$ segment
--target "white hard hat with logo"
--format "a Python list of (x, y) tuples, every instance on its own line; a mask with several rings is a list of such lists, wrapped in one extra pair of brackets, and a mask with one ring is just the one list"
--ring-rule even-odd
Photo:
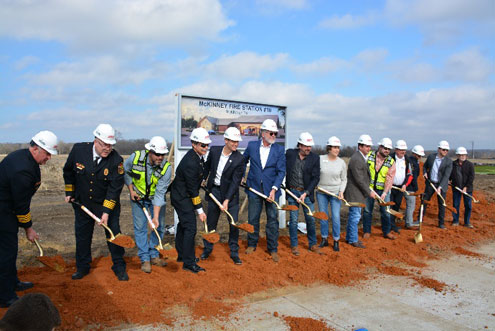
[(236, 141), (238, 142), (242, 141), (241, 134), (239, 130), (235, 127), (228, 127), (224, 134), (224, 138), (232, 141)]
[(333, 136), (329, 138), (326, 144), (328, 146), (342, 147), (341, 146), (341, 144), (340, 139), (335, 136)]
[(94, 136), (99, 139), (103, 141), (104, 143), (112, 145), (116, 144), (115, 134), (115, 130), (113, 128), (110, 124), (99, 124), (93, 132)]
[(301, 133), (297, 142), (305, 146), (314, 146), (314, 141), (312, 135), (308, 132), (305, 132)]
[(466, 155), (468, 154), (466, 148), (464, 147), (458, 147), (456, 150), (456, 155)]
[(211, 142), (209, 135), (206, 129), (205, 129), (201, 127), (195, 129), (191, 132), (190, 139), (192, 141), (193, 141), (205, 144), (210, 144)]
[(439, 142), (438, 147), (439, 148), (443, 149), (450, 150), (450, 147), (448, 142), (444, 140), (443, 140)]
[(360, 144), (371, 146), (373, 145), (372, 139), (369, 135), (365, 134), (364, 134), (360, 136), (357, 143)]
[(166, 141), (163, 137), (159, 136), (155, 136), (150, 139), (150, 140), (145, 146), (146, 149), (158, 154), (165, 154), (169, 152), (169, 151), (167, 147)]
[(407, 150), (407, 145), (405, 141), (406, 140), (398, 140), (395, 145), (395, 148), (401, 150)]
[(392, 144), (392, 140), (389, 138), (383, 138), (379, 141), (378, 145), (381, 146), (391, 149), (393, 148)]
[(412, 152), (418, 155), (424, 157), (422, 156), (426, 156), (425, 155), (424, 149), (422, 145), (416, 145), (412, 148)]
[(33, 136), (31, 140), (37, 145), (52, 155), (57, 155), (58, 153), (57, 148), (58, 143), (58, 139), (54, 133), (50, 131), (42, 131), (38, 132), (35, 136)]
[(278, 132), (277, 124), (276, 124), (274, 120), (270, 119), (267, 119), (262, 123), (261, 128), (263, 130), (265, 130), (273, 132)]

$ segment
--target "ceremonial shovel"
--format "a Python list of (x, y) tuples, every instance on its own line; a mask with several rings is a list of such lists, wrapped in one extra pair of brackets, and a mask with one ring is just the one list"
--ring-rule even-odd
[(474, 203), (479, 203), (480, 201), (478, 200), (473, 196), (465, 192), (461, 189), (459, 187), (455, 186), (455, 189), (459, 191), (463, 194), (471, 198), (472, 199)]
[(280, 186), (293, 198), (297, 201), (299, 201), (308, 211), (308, 215), (312, 216), (321, 220), (328, 220), (328, 216), (326, 213), (322, 212), (315, 212), (313, 213), (307, 204), (304, 203), (304, 201), (300, 201), (299, 198), (296, 197), (294, 193), (293, 193), (283, 185)]
[(392, 186), (392, 188), (400, 191), (404, 193), (409, 196), (418, 196), (421, 194), (418, 190), (418, 192), (409, 192), (405, 190), (404, 190), (401, 188), (396, 186)]
[(401, 213), (397, 211), (390, 209), (390, 206), (396, 204), (393, 202), (386, 202), (379, 196), (377, 192), (373, 191), (374, 192), (376, 196), (375, 198), (379, 203), (380, 206), (386, 206), (386, 212), (396, 217), (396, 218), (403, 219), (404, 215)]
[(156, 227), (152, 221), (151, 217), (148, 211), (144, 205), (140, 200), (136, 200), (135, 202), (137, 202), (142, 209), (147, 219), (150, 226), (154, 232), (158, 239), (159, 243), (155, 248), (158, 250), (168, 250), (172, 249), (171, 245), (167, 243), (166, 243), (163, 247), (161, 238), (156, 228)]
[(65, 262), (61, 256), (60, 255), (50, 256), (44, 256), (43, 250), (37, 239), (34, 239), (34, 243), (35, 243), (39, 251), (40, 256), (39, 254), (38, 260), (44, 264), (45, 265), (53, 269), (58, 272), (62, 273), (65, 272), (65, 268), (66, 268)]
[(316, 189), (321, 192), (328, 195), (332, 196), (344, 202), (345, 205), (349, 207), (357, 207), (364, 208), (365, 206), (365, 204), (357, 202), (349, 202), (347, 201), (343, 198), (341, 198), (337, 195), (330, 192), (322, 188), (318, 187)]
[(436, 188), (432, 182), (427, 179), (426, 179), (429, 183), (433, 189), (436, 195), (441, 199), (442, 203), (443, 206), (452, 212), (457, 214), (457, 210), (456, 209), (452, 207), (447, 205), (445, 200), (441, 194), (438, 194), (438, 192)]
[(276, 207), (278, 210), (293, 211), (298, 210), (298, 208), (297, 206), (289, 205), (285, 205), (281, 207), (276, 201), (270, 199), (269, 197), (262, 193), (252, 188), (247, 186), (245, 183), (241, 182), (240, 185), (241, 186), (248, 189), (250, 191), (266, 200), (271, 203), (274, 203)]

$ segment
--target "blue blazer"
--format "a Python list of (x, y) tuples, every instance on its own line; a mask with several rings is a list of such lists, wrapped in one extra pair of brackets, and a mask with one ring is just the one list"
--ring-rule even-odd
[[(250, 162), (250, 169), (247, 178), (247, 185), (252, 188), (268, 196), (273, 186), (280, 188), (281, 185), (285, 176), (286, 168), (286, 160), (283, 146), (275, 143), (271, 145), (269, 155), (264, 169), (261, 167), (260, 148), (262, 140), (249, 142), (247, 147), (243, 154), (246, 162)], [(281, 190), (278, 189), (276, 193), (276, 199), (280, 198)], [(250, 196), (255, 196), (255, 194), (247, 190), (246, 193)]]

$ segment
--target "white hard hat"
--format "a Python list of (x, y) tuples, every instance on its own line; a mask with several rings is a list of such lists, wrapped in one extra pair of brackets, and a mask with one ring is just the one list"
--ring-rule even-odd
[(365, 134), (364, 134), (360, 136), (357, 143), (360, 144), (371, 146), (373, 145), (372, 139), (369, 135)]
[(466, 148), (464, 147), (458, 147), (456, 150), (456, 155), (466, 155), (468, 154)]
[(158, 154), (165, 154), (169, 152), (169, 151), (167, 147), (166, 141), (163, 137), (159, 136), (153, 136), (147, 144), (145, 144), (145, 148), (154, 152)]
[(276, 124), (274, 120), (270, 119), (267, 119), (262, 123), (261, 128), (263, 130), (265, 130), (273, 132), (278, 132), (278, 129)]
[(328, 146), (334, 146), (341, 147), (341, 144), (340, 139), (335, 136), (333, 136), (329, 138), (326, 144)]
[(412, 152), (420, 156), (425, 156), (425, 154), (423, 146), (419, 145), (415, 145), (412, 149)]
[(205, 129), (201, 127), (195, 129), (191, 132), (190, 139), (192, 141), (193, 141), (205, 144), (210, 144), (211, 142), (209, 135), (206, 129)]
[(52, 155), (57, 155), (58, 153), (57, 148), (58, 143), (58, 139), (54, 133), (50, 131), (40, 131), (34, 136), (33, 136), (31, 140), (37, 145)]
[(392, 144), (392, 140), (389, 138), (385, 138), (387, 137), (383, 138), (378, 142), (379, 147), (380, 146), (381, 146), (391, 149), (393, 148)]
[(228, 127), (224, 134), (224, 138), (227, 139), (234, 141), (242, 141), (241, 134), (239, 130), (235, 127)]
[(439, 142), (438, 147), (439, 148), (443, 149), (450, 150), (450, 147), (448, 142), (444, 140), (443, 140)]
[(93, 132), (94, 136), (99, 139), (103, 141), (104, 143), (113, 145), (116, 144), (115, 134), (115, 130), (113, 128), (110, 124), (99, 124)]
[(312, 135), (308, 132), (304, 132), (302, 133), (301, 133), (297, 142), (303, 145), (308, 146), (314, 146), (314, 141)]
[(395, 145), (395, 148), (401, 150), (407, 150), (407, 145), (405, 141), (406, 140), (398, 140)]

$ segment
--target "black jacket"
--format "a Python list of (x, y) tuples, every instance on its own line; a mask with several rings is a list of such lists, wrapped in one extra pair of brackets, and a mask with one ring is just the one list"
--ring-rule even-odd
[(462, 163), (462, 165), (459, 164), (459, 160), (455, 160), (453, 163), (453, 169), (450, 178), (451, 182), (452, 180), (452, 185), (462, 189), (467, 186), (467, 192), (473, 192), (473, 185), (475, 173), (473, 163), (467, 160)]
[(39, 165), (34, 159), (28, 149), (22, 149), (13, 152), (6, 156), (0, 163), (0, 231), (11, 232), (17, 233), (19, 227), (28, 228), (32, 226), (30, 207), (31, 200), (41, 183), (41, 178)]
[[(237, 151), (234, 151), (230, 156), (223, 170), (220, 182), (221, 197), (216, 197), (222, 204), (225, 199), (229, 199), (229, 205), (234, 205), (239, 204), (239, 186), (246, 167), (243, 155)], [(214, 183), (221, 154), (222, 154), (223, 146), (212, 146), (205, 165), (204, 179), (208, 178), (207, 184), (207, 188), (210, 192), (214, 184)], [(210, 200), (209, 196), (206, 196), (206, 200)]]
[(111, 214), (115, 207), (120, 205), (120, 196), (124, 183), (124, 175), (123, 160), (117, 151), (113, 150), (108, 157), (101, 159), (97, 167), (94, 167), (93, 156), (93, 143), (87, 142), (83, 143), (78, 143), (74, 145), (63, 168), (63, 174), (65, 185), (65, 190), (66, 196), (71, 196), (87, 207), (94, 213), (99, 216), (104, 212)]
[(177, 167), (175, 177), (170, 187), (170, 192), (171, 202), (174, 208), (184, 210), (192, 210), (202, 208), (202, 203), (199, 194), (200, 185), (203, 179), (204, 165), (197, 153), (191, 148), (184, 156)]
[[(306, 158), (303, 171), (303, 177), (304, 189), (308, 194), (310, 199), (314, 204), (314, 188), (318, 185), (320, 178), (320, 160), (319, 156), (311, 152)], [(288, 149), (286, 152), (286, 185), (288, 189), (292, 186), (291, 179), (291, 173), (297, 158), (299, 154), (299, 149)]]
[(407, 188), (408, 191), (415, 192), (419, 189), (417, 181), (418, 178), (420, 173), (420, 168), (419, 161), (412, 155), (406, 158), (409, 160), (409, 164), (411, 168), (413, 178), (410, 184)]

